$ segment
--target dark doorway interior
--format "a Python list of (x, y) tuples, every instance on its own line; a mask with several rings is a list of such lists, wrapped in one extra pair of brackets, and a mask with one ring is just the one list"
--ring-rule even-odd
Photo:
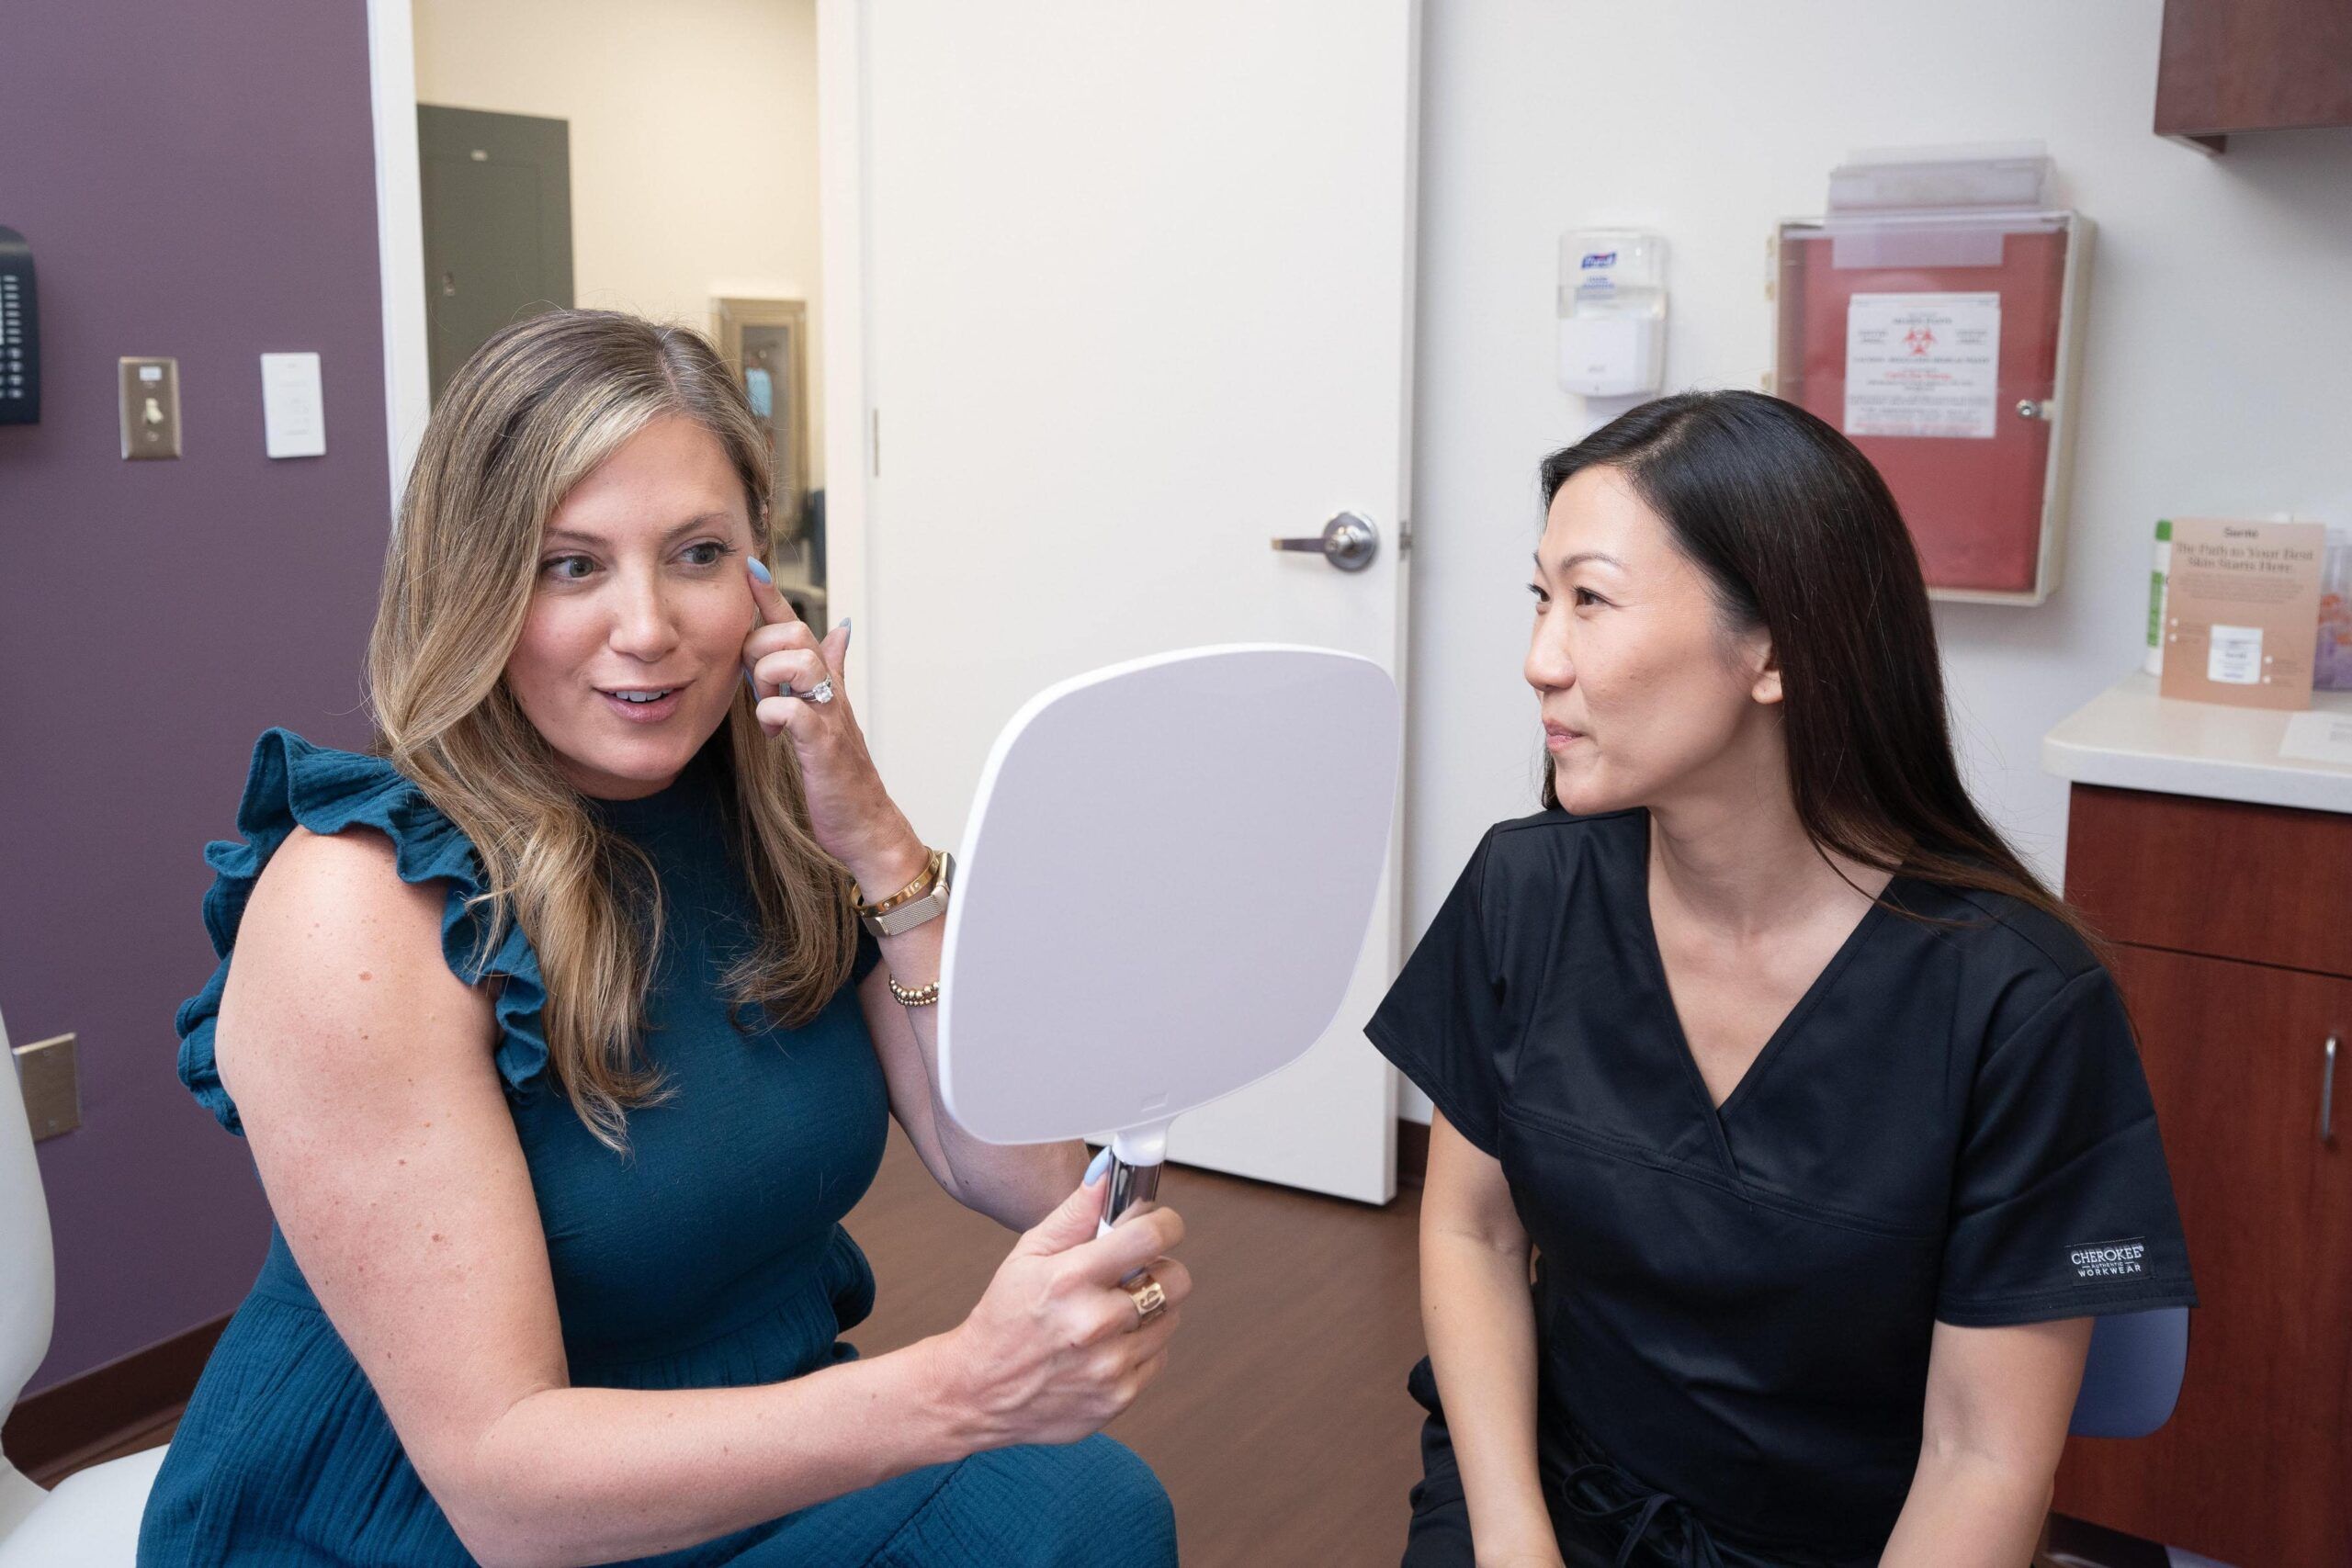
[(574, 303), (567, 120), (419, 104), (418, 107), (424, 237), (432, 397), (436, 403), (450, 376), (492, 333), (523, 317)]

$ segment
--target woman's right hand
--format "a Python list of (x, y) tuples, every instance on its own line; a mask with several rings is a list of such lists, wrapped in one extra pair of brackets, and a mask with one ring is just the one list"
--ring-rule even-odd
[[(967, 1320), (933, 1344), (940, 1361), (939, 1393), (967, 1424), (974, 1450), (1024, 1444), (1063, 1444), (1091, 1436), (1125, 1409), (1161, 1370), (1192, 1280), (1183, 1265), (1167, 1257), (1183, 1235), (1183, 1222), (1174, 1211), (1161, 1207), (1121, 1222), (1108, 1235), (1095, 1236), (1109, 1181), (1099, 1179), (1080, 1187), (1014, 1246)], [(1147, 1325), (1121, 1279), (1138, 1268), (1148, 1268), (1167, 1295), (1165, 1309)]]

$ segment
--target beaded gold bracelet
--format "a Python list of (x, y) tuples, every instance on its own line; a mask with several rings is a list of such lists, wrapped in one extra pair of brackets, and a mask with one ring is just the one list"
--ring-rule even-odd
[(893, 976), (886, 976), (886, 980), (894, 998), (906, 1008), (917, 1008), (934, 1005), (940, 998), (940, 984), (935, 980), (921, 987), (910, 989), (900, 986)]

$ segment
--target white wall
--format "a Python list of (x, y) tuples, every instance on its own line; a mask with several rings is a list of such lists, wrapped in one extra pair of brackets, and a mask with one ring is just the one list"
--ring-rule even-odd
[[(582, 306), (618, 309), (707, 330), (713, 297), (797, 297), (809, 302), (812, 395), (821, 384), (822, 345), (818, 215), (815, 0), (413, 0), (417, 98), (425, 104), (560, 118), (569, 121), (576, 301)], [(812, 472), (822, 479), (821, 396), (812, 396)]]
[[(2064, 587), (2037, 610), (1939, 604), (1937, 616), (1968, 777), (1992, 818), (2053, 881), (2062, 870), (2066, 787), (2039, 771), (2041, 735), (2136, 663), (2143, 636), (2153, 521), (2161, 514), (2265, 514), (2273, 511), (2352, 522), (2352, 130), (2242, 137), (2213, 160), (2151, 134), (2161, 0), (1789, 0), (1765, 6), (1731, 0), (1428, 0), (1425, 16), (1407, 884), (1409, 935), (1425, 928), (1487, 823), (1533, 810), (1537, 744), (1531, 694), (1521, 682), (1527, 556), (1540, 527), (1533, 470), (1543, 453), (1583, 433), (1582, 410), (1553, 379), (1555, 248), (1564, 229), (1624, 221), (1664, 231), (1671, 249), (1668, 387), (1756, 387), (1770, 360), (1764, 243), (1778, 218), (1819, 213), (1827, 170), (1855, 148), (2041, 140), (2058, 161), (2062, 199), (2098, 221)], [(1408, 1113), (1427, 1119), (1427, 1101), (1407, 1086)]]

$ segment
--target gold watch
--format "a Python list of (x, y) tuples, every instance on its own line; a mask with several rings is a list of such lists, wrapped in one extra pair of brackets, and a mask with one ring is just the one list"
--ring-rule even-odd
[(877, 938), (899, 935), (943, 914), (946, 909), (954, 872), (953, 856), (943, 849), (933, 851), (925, 871), (905, 888), (876, 903), (858, 902), (855, 909), (865, 928)]

